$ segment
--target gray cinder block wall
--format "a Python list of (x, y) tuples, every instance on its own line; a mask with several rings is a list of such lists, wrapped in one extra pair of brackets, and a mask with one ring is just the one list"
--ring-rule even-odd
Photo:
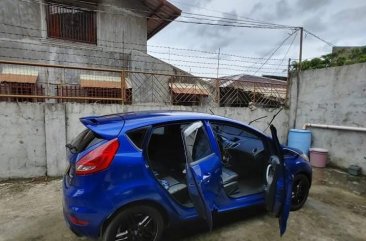
[[(277, 111), (277, 109), (272, 109), (226, 108), (187, 107), (181, 106), (155, 105), (133, 105), (129, 106), (115, 105), (86, 104), (68, 103), (63, 104), (43, 103), (14, 103), (0, 102), (0, 135), (2, 139), (0, 143), (0, 178), (22, 178), (42, 176), (46, 175), (51, 176), (59, 176), (63, 174), (67, 166), (65, 144), (71, 141), (84, 127), (79, 121), (80, 117), (91, 115), (99, 115), (132, 111), (161, 110), (167, 110), (171, 109), (211, 113), (211, 111), (218, 115), (229, 117), (245, 122), (267, 115), (268, 118), (251, 124), (261, 130), (266, 128), (267, 123)], [(288, 114), (285, 110), (275, 119), (274, 124), (278, 127), (280, 139), (284, 142), (286, 138), (288, 127)]]
[[(290, 127), (302, 128), (305, 123), (323, 124), (360, 127), (366, 127), (366, 63), (346, 66), (304, 71), (300, 76), (300, 84), (298, 87), (296, 75), (291, 79), (290, 96)], [(312, 132), (313, 137), (312, 146), (315, 147), (325, 148), (329, 150), (330, 164), (343, 168), (347, 168), (350, 164), (356, 164), (362, 167), (363, 174), (366, 174), (366, 132), (362, 132), (334, 130), (315, 128), (309, 128)], [(298, 90), (299, 95), (295, 96)]]

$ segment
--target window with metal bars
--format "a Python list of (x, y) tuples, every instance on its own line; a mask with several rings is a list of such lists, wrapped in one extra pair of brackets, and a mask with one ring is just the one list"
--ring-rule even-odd
[(73, 41), (95, 44), (97, 43), (97, 28), (96, 13), (93, 11), (69, 5), (60, 4), (55, 2), (47, 2), (46, 9), (47, 29), (48, 37)]
[(13, 96), (14, 97), (0, 97), (0, 101), (11, 102), (44, 102), (44, 98), (37, 98), (37, 96), (43, 96), (44, 94), (44, 87), (40, 85), (38, 85), (34, 83), (22, 83), (4, 82), (0, 82), (0, 96), (1, 94)]

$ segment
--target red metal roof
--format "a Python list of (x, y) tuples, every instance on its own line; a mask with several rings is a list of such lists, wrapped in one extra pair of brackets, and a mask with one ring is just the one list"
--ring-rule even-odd
[(143, 0), (144, 4), (152, 11), (148, 16), (147, 23), (147, 39), (149, 39), (181, 15), (182, 10), (178, 8), (174, 5), (166, 0)]

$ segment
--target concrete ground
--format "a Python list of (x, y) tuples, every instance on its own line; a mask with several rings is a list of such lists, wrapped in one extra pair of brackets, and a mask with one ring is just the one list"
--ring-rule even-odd
[[(212, 232), (207, 232), (201, 223), (189, 223), (178, 229), (169, 231), (165, 236), (165, 240), (189, 241), (248, 240), (321, 240), (327, 241), (336, 240), (366, 240), (366, 177), (352, 177), (340, 171), (332, 169), (315, 169), (313, 184), (308, 201), (302, 210), (290, 214), (288, 229), (284, 236), (280, 238), (278, 232), (278, 221), (260, 209), (245, 210), (238, 213), (225, 215), (217, 218), (216, 226)], [(61, 211), (61, 180), (46, 181), (38, 179), (34, 180), (9, 181), (0, 183), (0, 241), (42, 241), (47, 240), (58, 241), (62, 240), (77, 241), (86, 239), (76, 237), (66, 228)]]

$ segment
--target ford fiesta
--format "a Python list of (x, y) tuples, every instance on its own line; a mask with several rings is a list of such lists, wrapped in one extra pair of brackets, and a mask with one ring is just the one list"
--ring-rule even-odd
[(63, 208), (66, 221), (72, 231), (78, 235), (105, 240), (140, 240), (159, 241), (165, 228), (190, 220), (203, 219), (211, 230), (213, 223), (212, 214), (238, 210), (245, 207), (263, 205), (279, 219), (280, 234), (284, 234), (290, 210), (298, 210), (304, 205), (311, 185), (312, 173), (307, 157), (303, 153), (279, 145), (275, 127), (271, 126), (272, 137), (267, 136), (261, 132), (243, 123), (219, 116), (197, 113), (169, 111), (165, 112), (148, 112), (126, 113), (104, 116), (80, 118), (81, 122), (86, 128), (67, 146), (68, 152), (69, 166), (63, 181)]

